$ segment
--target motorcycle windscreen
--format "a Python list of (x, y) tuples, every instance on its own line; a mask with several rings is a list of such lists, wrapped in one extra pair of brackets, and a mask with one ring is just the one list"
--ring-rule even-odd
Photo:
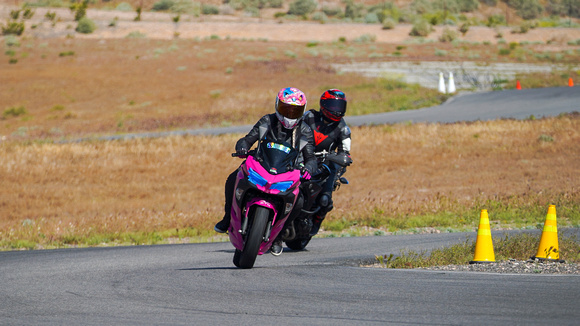
[(284, 173), (293, 169), (295, 163), (298, 156), (298, 151), (290, 146), (290, 144), (284, 142), (282, 143), (268, 141), (260, 142), (259, 148), (260, 158), (262, 159), (261, 164), (270, 174), (277, 174)]

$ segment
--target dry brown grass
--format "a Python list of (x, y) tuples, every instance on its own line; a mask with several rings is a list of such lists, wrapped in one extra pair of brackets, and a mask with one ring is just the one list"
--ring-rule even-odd
[[(24, 106), (27, 115), (0, 117), (0, 138), (27, 139), (47, 139), (71, 138), (89, 135), (204, 127), (209, 125), (250, 124), (258, 117), (272, 110), (274, 94), (280, 89), (291, 85), (301, 88), (310, 99), (310, 106), (315, 108), (318, 97), (328, 87), (337, 87), (348, 90), (349, 107), (356, 111), (359, 104), (374, 99), (368, 93), (372, 88), (359, 86), (372, 84), (369, 80), (357, 75), (337, 75), (327, 64), (355, 60), (373, 61), (392, 60), (464, 60), (471, 54), (478, 54), (481, 61), (485, 62), (497, 60), (498, 45), (417, 44), (404, 46), (402, 58), (387, 56), (398, 51), (395, 44), (351, 43), (336, 42), (309, 47), (304, 43), (287, 43), (223, 40), (204, 41), (184, 40), (169, 41), (142, 39), (85, 40), (81, 39), (25, 39), (14, 49), (18, 64), (9, 64), (9, 56), (4, 56), (0, 63), (0, 112)], [(438, 49), (448, 51), (445, 59), (435, 55)], [(384, 58), (368, 58), (373, 53), (385, 54)], [(571, 60), (575, 56), (564, 56), (564, 60)], [(516, 59), (502, 56), (503, 61)], [(397, 90), (389, 90), (391, 96)]]
[[(224, 178), (241, 162), (229, 156), (239, 135), (219, 136), (181, 137), (67, 144), (25, 144), (9, 142), (0, 143), (0, 241), (5, 247), (14, 246), (18, 241), (29, 240), (43, 247), (79, 243), (100, 244), (88, 238), (116, 240), (121, 234), (196, 229), (198, 235), (210, 236), (213, 225), (222, 215)], [(560, 204), (558, 217), (561, 225), (579, 222), (570, 219), (569, 209), (578, 209), (580, 171), (576, 162), (580, 154), (580, 119), (577, 115), (533, 121), (517, 121), (507, 120), (443, 125), (427, 124), (362, 127), (353, 129), (353, 164), (346, 173), (352, 184), (341, 188), (335, 195), (336, 207), (326, 223), (343, 220), (364, 225), (391, 227), (387, 221), (447, 212), (469, 227), (475, 225), (478, 216), (468, 214), (487, 200), (514, 205), (513, 198), (519, 198), (519, 205)], [(544, 222), (542, 214), (523, 224)], [(492, 208), (489, 217), (497, 221)]]

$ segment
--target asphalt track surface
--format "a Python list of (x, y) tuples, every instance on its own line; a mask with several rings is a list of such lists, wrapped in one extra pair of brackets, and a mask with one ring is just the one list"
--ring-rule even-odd
[[(279, 258), (268, 254), (258, 257), (255, 268), (248, 270), (237, 269), (232, 265), (233, 247), (228, 243), (176, 245), (0, 252), (0, 325), (203, 325), (226, 324), (253, 325), (271, 324), (292, 325), (463, 325), (467, 324), (482, 325), (578, 325), (580, 318), (580, 275), (500, 274), (464, 272), (440, 272), (417, 270), (399, 270), (359, 267), (359, 262), (372, 261), (375, 255), (399, 254), (401, 250), (428, 250), (463, 241), (476, 235), (472, 233), (460, 233), (313, 239), (306, 251), (294, 252), (287, 249)], [(572, 87), (530, 91), (492, 93), (461, 96), (440, 107), (456, 107), (454, 113), (438, 112), (439, 119), (398, 115), (392, 120), (409, 121), (450, 122), (444, 117), (461, 114), (457, 109), (477, 111), (477, 116), (464, 121), (504, 118), (520, 118), (550, 116), (579, 110), (580, 92)], [(518, 94), (520, 101), (507, 99)], [(558, 231), (580, 233), (577, 229)], [(495, 238), (503, 233), (491, 231)]]

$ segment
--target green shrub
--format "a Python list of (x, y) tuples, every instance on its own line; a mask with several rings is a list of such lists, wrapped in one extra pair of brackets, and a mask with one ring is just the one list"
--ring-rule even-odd
[(427, 0), (414, 0), (411, 4), (410, 6), (411, 10), (418, 14), (423, 14), (429, 12), (433, 10), (431, 2)]
[(427, 21), (423, 20), (417, 20), (413, 25), (412, 29), (409, 35), (413, 36), (417, 36), (424, 37), (428, 36), (431, 31), (433, 30), (432, 27)]
[(79, 1), (75, 1), (70, 5), (69, 9), (74, 12), (74, 20), (77, 21), (81, 21), (79, 20), (86, 16), (86, 12), (88, 5), (88, 0), (77, 0)]
[(439, 39), (442, 42), (451, 42), (457, 39), (458, 35), (457, 31), (449, 29), (450, 28), (445, 28), (442, 33), (442, 34)]
[(317, 5), (315, 1), (313, 0), (294, 0), (290, 5), (288, 12), (288, 14), (299, 16), (303, 16), (307, 14), (311, 13), (315, 10)]
[(364, 10), (364, 5), (360, 3), (355, 3), (351, 0), (347, 0), (345, 10), (345, 15), (344, 13), (345, 18), (349, 18), (354, 20), (358, 18), (361, 18)]
[(517, 14), (525, 20), (534, 19), (538, 18), (542, 13), (544, 9), (538, 0), (512, 0), (508, 3), (512, 4), (514, 2), (517, 9)]
[(315, 21), (318, 21), (322, 23), (326, 22), (328, 19), (327, 15), (323, 12), (316, 12), (312, 15), (311, 19)]
[(170, 10), (175, 3), (173, 0), (161, 0), (153, 4), (152, 11), (166, 11)]
[(121, 2), (115, 9), (115, 10), (120, 11), (127, 12), (134, 11), (133, 6), (132, 8), (131, 4), (125, 2)]
[(383, 24), (382, 30), (383, 29), (391, 29), (395, 28), (396, 24), (395, 20), (394, 19), (389, 17), (389, 18), (384, 19)]
[(12, 21), (7, 21), (6, 26), (2, 25), (2, 35), (15, 35), (20, 36), (24, 32), (25, 28), (24, 22)]
[(202, 14), (207, 15), (215, 15), (219, 14), (219, 10), (218, 7), (210, 4), (203, 4), (202, 7)]
[(322, 12), (326, 15), (330, 17), (337, 16), (341, 14), (342, 13), (342, 9), (340, 7), (336, 6), (330, 6), (326, 5), (322, 7)]
[(10, 117), (15, 117), (26, 114), (27, 112), (26, 108), (23, 106), (19, 106), (21, 107), (12, 107), (8, 109), (4, 110), (3, 114), (2, 115), (2, 119), (4, 120)]
[(479, 1), (477, 0), (457, 0), (458, 5), (461, 12), (472, 12), (476, 11), (479, 7)]
[(506, 24), (505, 17), (504, 15), (496, 14), (489, 16), (486, 23), (486, 25), (489, 27), (495, 27), (499, 25), (504, 25)]
[(85, 16), (79, 20), (78, 24), (75, 30), (76, 31), (83, 34), (89, 34), (94, 32), (97, 28), (96, 24), (91, 20), (87, 17)]
[(368, 13), (365, 17), (365, 23), (370, 24), (376, 24), (380, 22), (380, 21), (377, 14), (372, 12), (370, 13)]
[(272, 8), (282, 8), (283, 6), (283, 0), (268, 0), (267, 2), (269, 7)]
[(4, 36), (4, 41), (6, 46), (9, 47), (16, 47), (20, 46), (20, 41), (18, 37), (11, 34)]
[(459, 27), (459, 31), (463, 34), (461, 35), (465, 35), (469, 30), (470, 24), (468, 23), (464, 23)]
[(511, 52), (512, 51), (508, 48), (503, 48), (499, 50), (499, 54), (502, 55), (509, 55)]

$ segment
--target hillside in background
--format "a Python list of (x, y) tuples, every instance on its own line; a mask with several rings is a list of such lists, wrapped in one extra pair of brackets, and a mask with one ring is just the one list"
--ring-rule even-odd
[[(580, 0), (398, 0), (390, 1), (368, 0), (361, 1), (345, 0), (328, 0), (324, 1), (308, 0), (140, 0), (111, 1), (105, 0), (85, 0), (88, 8), (135, 12), (136, 18), (139, 12), (164, 12), (193, 17), (211, 16), (229, 20), (236, 18), (251, 19), (249, 18), (265, 19), (330, 22), (354, 22), (374, 24), (384, 24), (413, 23), (420, 18), (434, 25), (458, 25), (462, 24), (495, 26), (500, 25), (517, 25), (525, 21), (535, 21), (534, 26), (545, 27), (555, 27), (576, 26), (580, 13)], [(61, 7), (80, 6), (83, 0), (0, 0), (0, 4), (21, 7), (26, 5), (32, 7)]]

